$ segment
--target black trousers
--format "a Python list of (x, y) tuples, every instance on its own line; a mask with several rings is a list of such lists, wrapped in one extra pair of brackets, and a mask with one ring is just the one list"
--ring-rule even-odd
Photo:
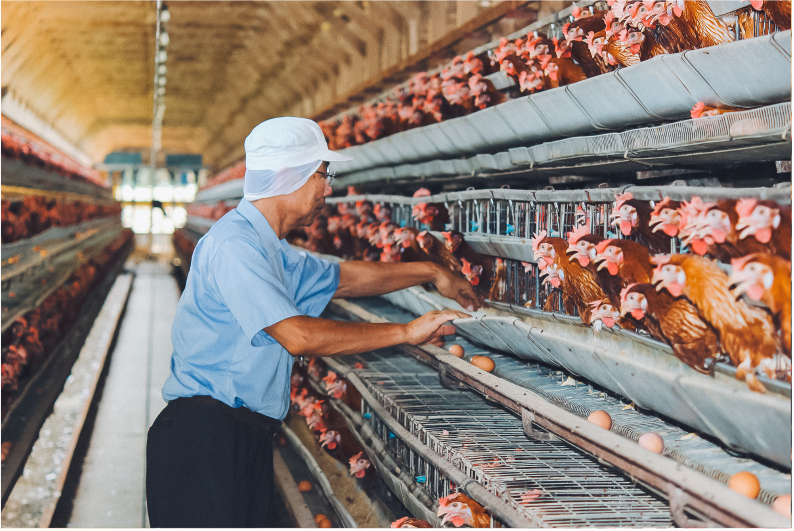
[(210, 397), (198, 396), (171, 401), (157, 418), (148, 432), (146, 490), (149, 519), (152, 527), (270, 527), (271, 501), (273, 490), (273, 435), (281, 422), (243, 408), (232, 408)]

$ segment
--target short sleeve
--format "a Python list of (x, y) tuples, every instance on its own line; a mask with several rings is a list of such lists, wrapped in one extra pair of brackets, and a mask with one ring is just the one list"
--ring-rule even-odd
[(248, 339), (256, 346), (272, 342), (272, 338), (261, 330), (285, 319), (304, 314), (299, 309), (294, 299), (282, 281), (281, 277), (259, 247), (243, 237), (225, 241), (212, 259), (212, 268), (215, 281), (221, 296)]
[(308, 316), (317, 317), (321, 314), (337, 290), (340, 276), (340, 264), (319, 258), (303, 251), (296, 253), (299, 258), (298, 264), (293, 273), (295, 277), (294, 299), (299, 309)]

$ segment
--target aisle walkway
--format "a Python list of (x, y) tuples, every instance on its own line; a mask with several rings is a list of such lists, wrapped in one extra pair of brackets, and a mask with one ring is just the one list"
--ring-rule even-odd
[(147, 430), (165, 404), (160, 392), (169, 370), (171, 351), (170, 330), (180, 293), (167, 262), (143, 261), (134, 268), (136, 275), (116, 346), (112, 356), (88, 449), (83, 465), (68, 527), (137, 528), (148, 526), (145, 503), (145, 444)]

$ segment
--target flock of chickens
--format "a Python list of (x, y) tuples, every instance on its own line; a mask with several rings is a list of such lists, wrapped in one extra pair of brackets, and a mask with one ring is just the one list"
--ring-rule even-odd
[[(791, 210), (772, 201), (752, 199), (702, 201), (698, 196), (684, 203), (667, 199), (655, 204), (635, 199), (630, 192), (617, 196), (612, 208), (612, 222), (625, 238), (604, 238), (589, 231), (590, 221), (580, 208), (575, 228), (563, 238), (540, 232), (531, 240), (539, 278), (554, 289), (556, 296), (547, 298), (544, 310), (556, 311), (561, 307), (596, 328), (620, 326), (632, 330), (642, 330), (670, 346), (677, 357), (696, 370), (709, 374), (717, 360), (726, 359), (737, 368), (737, 378), (745, 381), (754, 392), (766, 391), (756, 374), (791, 381)], [(303, 234), (294, 236), (294, 243), (318, 252), (338, 255), (344, 258), (391, 262), (432, 261), (466, 277), (484, 298), (507, 303), (506, 260), (478, 255), (460, 232), (443, 230), (449, 216), (442, 204), (416, 203), (412, 215), (426, 230), (394, 224), (389, 207), (361, 200), (327, 208)], [(691, 252), (669, 255), (675, 240)], [(535, 271), (533, 263), (522, 263), (528, 273)], [(421, 189), (414, 196), (429, 196), (429, 190)], [(444, 242), (429, 231), (442, 231)]]
[(77, 201), (71, 202), (32, 195), (24, 197), (21, 201), (1, 200), (0, 217), (0, 225), (2, 232), (2, 243), (6, 244), (32, 237), (52, 227), (64, 227), (99, 218), (113, 217), (118, 218), (121, 212), (120, 206), (116, 203), (104, 205), (99, 205)]
[[(562, 38), (550, 37), (537, 31), (515, 40), (502, 39), (498, 47), (487, 55), (476, 56), (471, 52), (464, 57), (456, 57), (448, 67), (436, 74), (420, 73), (393, 97), (374, 104), (361, 106), (356, 114), (349, 114), (337, 121), (327, 121), (320, 124), (331, 149), (339, 149), (362, 144), (406, 130), (462, 116), (500, 103), (511, 95), (529, 94), (570, 84), (622, 67), (627, 67), (661, 54), (675, 53), (717, 45), (739, 39), (745, 39), (791, 28), (791, 0), (773, 1), (754, 0), (728, 17), (716, 17), (705, 0), (608, 0), (609, 9), (603, 10), (573, 8), (570, 21), (562, 27)], [(517, 90), (501, 93), (486, 76), (497, 71), (503, 71), (516, 82)], [(703, 109), (693, 109), (693, 117), (701, 116)], [(721, 110), (710, 108), (715, 114)]]
[(91, 290), (104, 275), (107, 268), (112, 264), (117, 253), (125, 246), (132, 236), (132, 232), (127, 228), (119, 238), (110, 244), (98, 255), (77, 268), (65, 283), (48, 296), (38, 307), (15, 320), (3, 335), (2, 342), (2, 417), (5, 418), (8, 407), (13, 401), (19, 388), (20, 381), (33, 372), (44, 362), (79, 315), (82, 306)]
[(85, 181), (107, 187), (99, 171), (87, 167), (65, 155), (31, 133), (20, 127), (3, 115), (2, 120), (2, 156), (7, 159), (18, 160), (29, 166), (36, 167), (55, 173), (67, 178), (80, 181)]

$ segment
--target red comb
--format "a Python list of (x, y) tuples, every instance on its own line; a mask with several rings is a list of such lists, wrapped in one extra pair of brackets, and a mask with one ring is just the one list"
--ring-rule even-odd
[(590, 229), (586, 226), (581, 226), (576, 228), (568, 233), (568, 241), (569, 245), (575, 245), (580, 240), (582, 236), (590, 234)]
[(546, 238), (547, 232), (548, 231), (544, 230), (539, 233), (536, 233), (534, 237), (532, 239), (532, 246), (533, 252), (537, 252), (539, 244), (540, 244), (542, 240)]
[(753, 198), (743, 198), (738, 201), (736, 205), (736, 211), (740, 217), (746, 217), (751, 215), (755, 207), (757, 200)]
[(596, 252), (600, 254), (601, 253), (605, 250), (608, 245), (613, 241), (612, 239), (608, 239), (600, 242), (596, 245)]
[(620, 209), (621, 206), (627, 201), (631, 199), (633, 199), (633, 194), (631, 192), (627, 192), (627, 193), (615, 196), (616, 201), (615, 204), (614, 208), (615, 210)]
[(621, 304), (626, 301), (626, 297), (629, 292), (634, 286), (639, 285), (636, 283), (632, 283), (623, 288), (620, 295)]

